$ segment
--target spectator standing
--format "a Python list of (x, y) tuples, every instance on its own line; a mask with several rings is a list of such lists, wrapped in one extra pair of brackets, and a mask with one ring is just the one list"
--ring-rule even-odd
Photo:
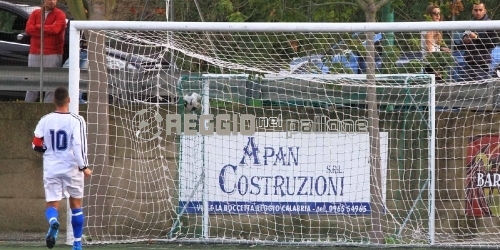
[[(57, 3), (57, 0), (44, 0), (44, 3), (41, 9), (34, 10), (30, 15), (26, 25), (26, 33), (31, 37), (30, 42), (30, 48), (28, 60), (28, 67), (57, 67), (62, 67), (63, 59), (66, 22), (66, 16), (64, 12), (56, 7)], [(26, 102), (35, 102), (39, 95), (39, 91), (27, 91), (25, 99)], [(41, 17), (42, 11), (45, 16), (43, 40), (43, 63), (41, 60)], [(48, 103), (53, 102), (53, 92), (46, 92), (44, 102)]]
[[(466, 73), (467, 75), (466, 80), (481, 80), (490, 78), (491, 51), (496, 45), (498, 37), (496, 31), (465, 31), (462, 40), (465, 46), (465, 55), (464, 59), (466, 63)], [(476, 21), (491, 20), (488, 16), (484, 2), (478, 2), (473, 5), (472, 13), (473, 17), (472, 20)]]

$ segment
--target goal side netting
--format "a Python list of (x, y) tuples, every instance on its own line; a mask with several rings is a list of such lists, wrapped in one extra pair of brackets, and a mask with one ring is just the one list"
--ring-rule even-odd
[[(500, 59), (495, 39), (484, 40), (485, 49), (474, 52), (464, 40), (464, 34), (500, 29), (499, 22), (343, 23), (216, 23), (72, 21), (70, 29), (70, 94), (73, 100), (82, 92), (86, 105), (72, 104), (71, 109), (80, 112), (87, 119), (89, 158), (94, 174), (86, 183), (84, 205), (86, 220), (84, 241), (89, 244), (149, 241), (254, 244), (321, 245), (493, 245), (498, 241), (500, 205), (498, 164), (500, 139), (497, 110), (498, 96), (496, 67)], [(442, 51), (428, 52), (422, 47), (425, 31), (440, 34)], [(80, 61), (88, 62), (88, 68), (79, 68)]]

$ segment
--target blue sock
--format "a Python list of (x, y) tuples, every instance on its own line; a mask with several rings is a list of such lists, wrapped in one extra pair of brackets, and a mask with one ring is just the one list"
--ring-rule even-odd
[(84, 216), (81, 208), (77, 208), (79, 209), (72, 209), (72, 221), (73, 232), (75, 240), (75, 242), (80, 241), (83, 233)]
[(45, 212), (45, 214), (46, 218), (49, 223), (49, 225), (52, 221), (53, 220), (57, 220), (58, 216), (58, 212), (56, 208), (52, 207), (48, 207)]

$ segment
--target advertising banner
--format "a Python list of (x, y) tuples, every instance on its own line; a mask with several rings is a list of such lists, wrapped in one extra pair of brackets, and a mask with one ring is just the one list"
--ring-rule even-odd
[[(209, 213), (214, 214), (336, 214), (358, 215), (371, 213), (370, 200), (370, 183), (369, 138), (368, 133), (304, 133), (296, 134), (291, 138), (286, 138), (285, 132), (258, 132), (253, 136), (236, 135), (232, 136), (182, 136), (181, 141), (182, 163), (180, 169), (180, 208), (187, 204), (185, 213), (201, 213), (203, 208), (202, 197), (206, 195), (208, 202)], [(385, 197), (388, 149), (388, 132), (381, 132), (381, 157), (383, 201)]]
[(499, 191), (500, 179), (499, 169), (500, 165), (500, 136), (496, 135), (485, 135), (471, 138), (467, 148), (466, 169), (466, 215), (475, 217), (492, 216), (500, 216), (500, 195)]

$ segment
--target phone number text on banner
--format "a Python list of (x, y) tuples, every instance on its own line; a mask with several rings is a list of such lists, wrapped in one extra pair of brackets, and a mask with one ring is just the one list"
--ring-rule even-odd
[[(274, 214), (278, 213), (283, 214), (300, 214), (307, 213), (330, 214), (345, 214), (350, 215), (367, 214), (371, 214), (370, 203), (357, 203), (353, 202), (349, 203), (310, 202), (305, 203), (289, 202), (254, 202), (250, 203), (246, 202), (211, 202), (209, 204), (209, 214), (258, 214), (265, 213)], [(187, 202), (181, 202), (179, 206), (183, 207), (186, 205), (185, 213), (201, 213), (203, 207), (201, 202)]]

